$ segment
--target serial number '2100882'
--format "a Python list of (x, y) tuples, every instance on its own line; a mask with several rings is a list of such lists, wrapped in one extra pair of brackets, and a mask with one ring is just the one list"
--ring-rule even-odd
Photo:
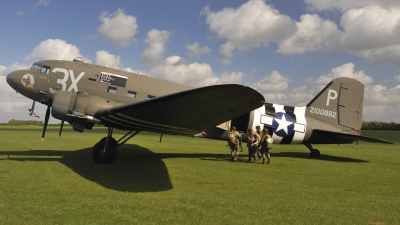
[(321, 108), (310, 107), (310, 113), (317, 114), (329, 117), (336, 118), (336, 112), (334, 112), (329, 110), (319, 109)]

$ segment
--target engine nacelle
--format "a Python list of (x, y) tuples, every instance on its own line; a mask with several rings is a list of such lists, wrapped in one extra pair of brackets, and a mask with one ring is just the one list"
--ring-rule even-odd
[(79, 92), (57, 91), (53, 99), (52, 105), (52, 109), (51, 113), (54, 118), (65, 121), (69, 123), (74, 125), (74, 130), (82, 132), (86, 128), (91, 129), (94, 123), (101, 122), (92, 117), (98, 110), (115, 106), (120, 104), (98, 96), (90, 95), (85, 92)]

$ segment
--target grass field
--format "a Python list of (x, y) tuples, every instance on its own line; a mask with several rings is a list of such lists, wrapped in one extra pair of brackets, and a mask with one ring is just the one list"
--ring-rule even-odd
[[(111, 164), (93, 164), (91, 157), (91, 147), (107, 133), (105, 128), (98, 128), (80, 134), (67, 127), (59, 139), (57, 127), (49, 127), (44, 143), (40, 141), (41, 127), (24, 127), (0, 126), (0, 224), (7, 224), (282, 224), (400, 224), (400, 132), (364, 131), (363, 135), (383, 138), (395, 142), (395, 145), (359, 143), (359, 149), (355, 151), (355, 145), (315, 145), (321, 152), (321, 159), (311, 159), (307, 148), (301, 145), (274, 145), (271, 156), (272, 164), (246, 163), (246, 149), (237, 163), (230, 162), (229, 152), (225, 142), (220, 141), (165, 135), (161, 144), (157, 134), (141, 133), (120, 148), (115, 162)], [(122, 132), (114, 135), (120, 137)]]

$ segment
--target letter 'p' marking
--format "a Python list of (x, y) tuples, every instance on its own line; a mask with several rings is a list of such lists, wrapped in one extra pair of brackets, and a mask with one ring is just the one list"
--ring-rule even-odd
[(329, 89), (326, 103), (326, 106), (330, 106), (329, 105), (330, 100), (335, 100), (337, 97), (337, 92), (335, 90)]

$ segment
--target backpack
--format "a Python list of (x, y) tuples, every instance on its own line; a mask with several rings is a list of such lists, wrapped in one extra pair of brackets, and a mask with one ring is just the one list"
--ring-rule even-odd
[(269, 136), (268, 135), (266, 141), (271, 144), (273, 143), (273, 139)]

